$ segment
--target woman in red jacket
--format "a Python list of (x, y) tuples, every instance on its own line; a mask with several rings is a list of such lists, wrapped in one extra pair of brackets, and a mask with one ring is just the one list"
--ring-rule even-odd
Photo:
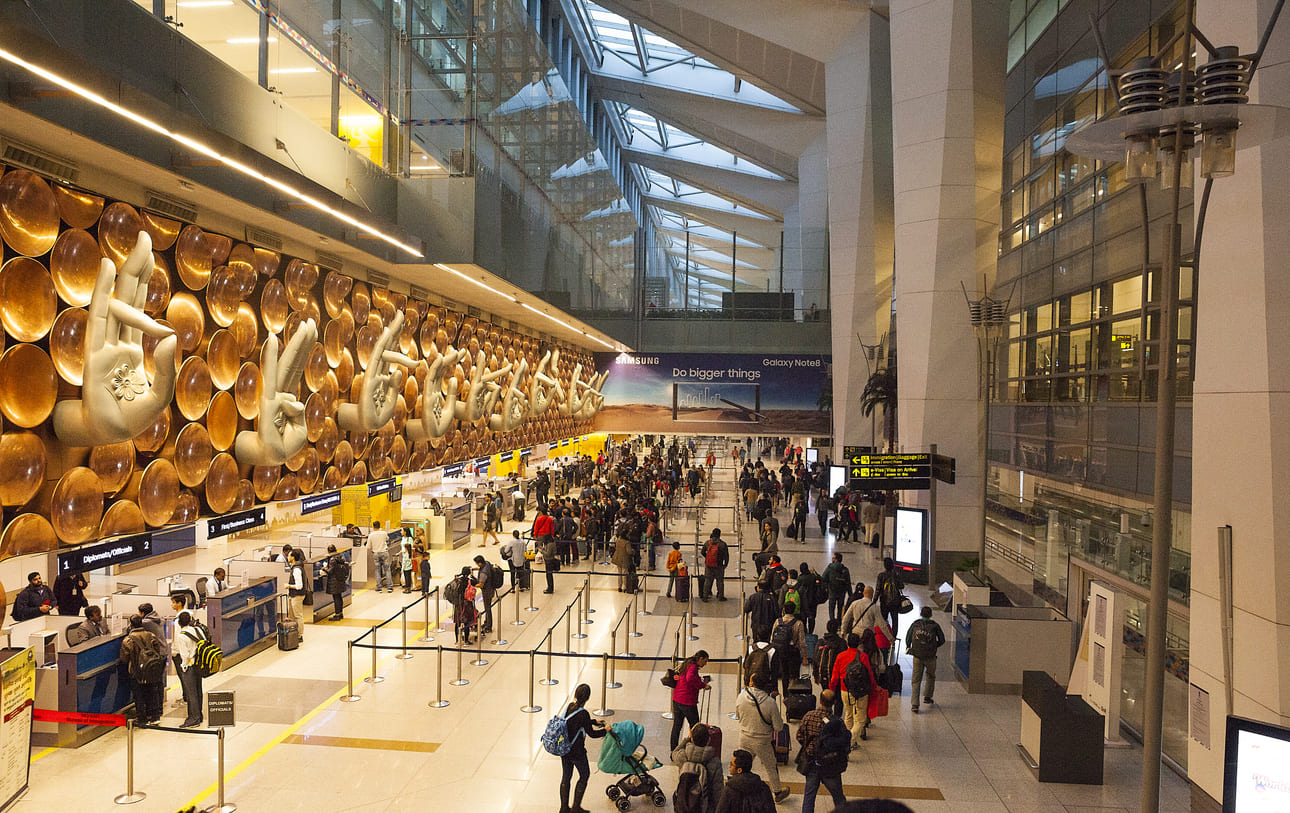
[(710, 676), (700, 676), (699, 670), (707, 664), (709, 656), (706, 650), (697, 650), (692, 657), (683, 662), (677, 673), (676, 684), (672, 692), (671, 709), (673, 716), (670, 740), (670, 751), (676, 749), (683, 726), (686, 730), (699, 723), (698, 704), (699, 691), (710, 690)]

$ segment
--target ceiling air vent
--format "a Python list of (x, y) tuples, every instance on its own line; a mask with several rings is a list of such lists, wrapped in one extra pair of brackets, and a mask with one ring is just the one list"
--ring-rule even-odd
[(283, 245), (282, 238), (273, 233), (250, 226), (245, 227), (245, 239), (249, 243), (278, 252), (282, 251)]
[(193, 223), (197, 220), (198, 211), (194, 203), (171, 197), (149, 190), (146, 194), (147, 198), (142, 208), (185, 222)]
[(79, 168), (74, 163), (22, 145), (6, 141), (3, 145), (3, 161), (8, 164), (28, 169), (43, 175), (63, 180), (70, 183), (75, 182), (79, 174)]
[(480, 308), (473, 306), (467, 306), (467, 315), (476, 318), (481, 318), (482, 312)]
[(428, 290), (416, 285), (410, 285), (409, 294), (412, 298), (427, 302), (430, 302), (430, 293)]
[(367, 272), (367, 279), (370, 284), (374, 286), (385, 288), (389, 288), (389, 275), (369, 269)]
[(321, 267), (333, 271), (339, 272), (343, 270), (343, 262), (342, 258), (331, 253), (319, 250), (321, 251), (316, 251), (316, 256), (315, 263)]

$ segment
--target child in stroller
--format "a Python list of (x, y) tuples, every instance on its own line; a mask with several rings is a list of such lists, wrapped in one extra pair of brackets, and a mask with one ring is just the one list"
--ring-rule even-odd
[(602, 772), (613, 774), (625, 774), (620, 780), (606, 787), (606, 794), (620, 812), (629, 810), (631, 805), (630, 796), (647, 796), (655, 807), (663, 808), (666, 804), (666, 796), (661, 789), (658, 782), (649, 772), (661, 764), (649, 754), (642, 742), (644, 733), (643, 726), (631, 721), (622, 721), (612, 725), (603, 742), (597, 765)]

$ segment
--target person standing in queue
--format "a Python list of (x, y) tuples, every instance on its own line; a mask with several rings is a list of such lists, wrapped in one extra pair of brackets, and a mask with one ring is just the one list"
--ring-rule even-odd
[(190, 728), (200, 725), (203, 721), (202, 705), (203, 701), (202, 676), (199, 668), (195, 661), (196, 650), (199, 643), (207, 637), (203, 629), (196, 624), (192, 614), (188, 609), (178, 613), (174, 659), (177, 673), (180, 680), (187, 709), (187, 716), (179, 728)]
[[(571, 745), (570, 751), (561, 756), (562, 776), (560, 787), (560, 813), (588, 813), (581, 805), (589, 777), (589, 764), (585, 743), (586, 737), (603, 738), (606, 733), (605, 724), (592, 718), (585, 706), (591, 695), (591, 687), (584, 683), (576, 687), (573, 700), (565, 710), (566, 727)], [(572, 806), (569, 797), (574, 769), (578, 771), (578, 780), (573, 789)]]
[(328, 619), (333, 621), (343, 619), (343, 594), (350, 577), (350, 565), (338, 551), (334, 545), (329, 545), (327, 550), (330, 556), (325, 562), (323, 568), (323, 576), (328, 594), (332, 596), (333, 602), (333, 615)]
[(376, 592), (379, 593), (383, 587), (388, 589), (388, 592), (393, 593), (393, 587), (391, 577), (391, 561), (388, 543), (388, 535), (382, 530), (380, 521), (374, 521), (372, 531), (368, 534), (367, 543), (372, 554), (377, 581)]
[(152, 633), (145, 628), (143, 616), (136, 614), (129, 618), (130, 630), (120, 644), (119, 661), (126, 666), (131, 686), (138, 725), (154, 725), (160, 722), (164, 697), (165, 645)]
[(306, 592), (312, 590), (312, 578), (306, 575), (306, 568), (303, 551), (299, 549), (293, 549), (291, 553), (291, 561), (288, 580), (288, 590), (290, 613), (289, 617), (295, 619), (299, 625), (301, 642), (303, 642), (303, 628), (305, 621), (305, 607)]
[(683, 727), (687, 730), (699, 722), (698, 704), (699, 692), (710, 690), (710, 677), (700, 675), (699, 670), (708, 664), (709, 656), (706, 650), (698, 650), (689, 658), (683, 662), (676, 675), (676, 684), (672, 691), (671, 709), (673, 717), (670, 739), (669, 751), (674, 751), (678, 745)]

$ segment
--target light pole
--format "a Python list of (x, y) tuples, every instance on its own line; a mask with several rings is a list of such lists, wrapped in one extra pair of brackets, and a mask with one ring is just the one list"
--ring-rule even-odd
[[(870, 345), (866, 344), (861, 337), (857, 334), (858, 341), (862, 349), (866, 364), (868, 379), (872, 378), (878, 364), (878, 360), (882, 355), (881, 350), (885, 344), (886, 336), (880, 337), (877, 343)], [(872, 410), (870, 414), (871, 422), (871, 440), (870, 449), (876, 453), (876, 416)]]
[(1008, 312), (1011, 295), (1005, 300), (996, 300), (987, 295), (975, 300), (969, 298), (964, 284), (963, 289), (968, 308), (970, 322), (978, 339), (979, 362), (985, 367), (979, 378), (983, 384), (984, 404), (983, 429), (979, 444), (979, 451), (981, 463), (981, 515), (977, 575), (984, 580), (985, 576), (985, 560), (988, 517), (987, 500), (988, 492), (990, 409), (994, 385), (997, 344), (1008, 324)]
[[(1117, 99), (1121, 115), (1084, 127), (1069, 137), (1065, 146), (1072, 154), (1125, 163), (1125, 180), (1144, 183), (1156, 177), (1158, 159), (1164, 164), (1161, 187), (1172, 192), (1161, 267), (1158, 277), (1159, 321), (1152, 553), (1144, 686), (1142, 782), (1140, 808), (1144, 813), (1155, 813), (1159, 808), (1159, 782), (1163, 740), (1163, 700), (1166, 665), (1168, 597), (1172, 536), (1174, 437), (1176, 406), (1177, 277), (1181, 250), (1181, 188), (1192, 186), (1192, 153), (1197, 132), (1202, 138), (1201, 173), (1206, 182), (1197, 214), (1192, 265), (1198, 272), (1205, 215), (1213, 179), (1234, 174), (1237, 130), (1241, 131), (1242, 146), (1249, 147), (1278, 136), (1278, 118), (1286, 114), (1282, 108), (1246, 104), (1250, 80), (1260, 61), (1285, 1), (1278, 0), (1255, 53), (1244, 57), (1236, 47), (1213, 47), (1194, 24), (1195, 0), (1187, 0), (1185, 23), (1174, 38), (1160, 47), (1160, 54), (1170, 54), (1181, 39), (1183, 63), (1173, 74), (1160, 67), (1162, 56), (1136, 60), (1129, 69), (1112, 70), (1096, 26), (1093, 31)], [(1193, 40), (1208, 52), (1209, 62), (1190, 71)]]

